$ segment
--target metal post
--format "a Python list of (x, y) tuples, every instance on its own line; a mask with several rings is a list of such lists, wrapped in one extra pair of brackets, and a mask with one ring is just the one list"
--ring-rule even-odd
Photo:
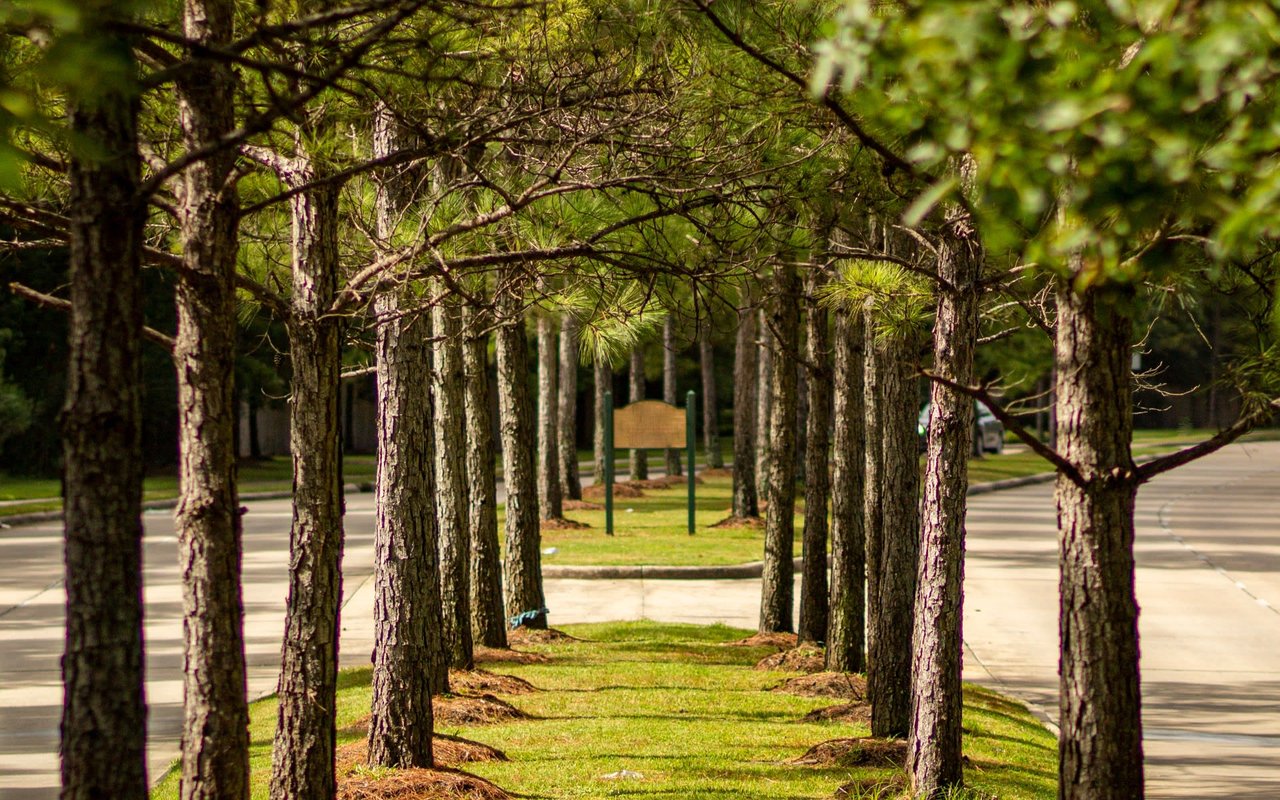
[(686, 429), (687, 451), (688, 499), (688, 534), (693, 535), (695, 531), (695, 504), (696, 499), (695, 478), (695, 452), (697, 431), (696, 430), (696, 396), (694, 390), (688, 390), (686, 397)]
[(613, 404), (613, 398), (611, 390), (604, 393), (603, 432), (603, 472), (606, 534), (613, 536), (613, 485), (614, 481)]

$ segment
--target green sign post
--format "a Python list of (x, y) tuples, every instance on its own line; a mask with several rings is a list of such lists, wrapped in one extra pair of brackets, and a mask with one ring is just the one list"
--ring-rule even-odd
[(604, 429), (603, 433), (604, 457), (603, 471), (606, 535), (613, 535), (613, 511), (614, 453), (615, 447), (638, 449), (679, 447), (683, 437), (688, 459), (688, 534), (693, 535), (695, 531), (695, 515), (696, 395), (692, 390), (687, 393), (684, 419), (680, 420), (680, 410), (661, 401), (643, 400), (618, 409), (617, 420), (621, 435), (616, 437), (612, 392), (604, 393)]

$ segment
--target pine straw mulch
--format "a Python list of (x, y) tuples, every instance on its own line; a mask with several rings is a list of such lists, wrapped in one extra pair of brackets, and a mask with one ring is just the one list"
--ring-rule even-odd
[(786, 762), (794, 765), (852, 767), (904, 767), (907, 755), (907, 743), (903, 740), (861, 737), (833, 739), (814, 745), (805, 754)]
[(456, 692), (477, 693), (492, 693), (522, 695), (539, 691), (526, 680), (513, 676), (493, 673), (483, 669), (472, 670), (450, 670), (449, 679), (451, 689)]
[(765, 521), (763, 517), (757, 516), (753, 517), (735, 516), (731, 514), (725, 518), (707, 527), (714, 529), (731, 529), (746, 528), (763, 529), (765, 526)]
[(338, 747), (336, 770), (338, 787), (337, 800), (510, 800), (510, 795), (490, 782), (449, 767), (457, 764), (481, 761), (507, 761), (507, 757), (500, 751), (477, 742), (459, 738), (436, 735), (433, 739), (433, 755), (437, 764), (436, 768), (381, 769), (367, 767), (367, 742), (362, 740)]
[[(504, 752), (483, 743), (461, 737), (436, 733), (432, 738), (433, 758), (437, 767), (456, 768), (467, 763), (490, 762), (506, 762), (510, 760)], [(339, 776), (357, 769), (367, 764), (367, 754), (368, 742), (366, 737), (338, 746), (336, 753), (336, 766)]]
[(432, 697), (434, 723), (441, 726), (455, 726), (496, 724), (519, 719), (530, 719), (529, 715), (491, 694), (467, 695), (456, 694), (452, 695)]
[(812, 711), (805, 715), (801, 721), (807, 723), (833, 722), (856, 723), (869, 723), (871, 718), (871, 706), (863, 702), (855, 702), (826, 707)]
[(717, 478), (722, 477), (733, 477), (733, 472), (732, 468), (722, 467), (716, 468), (705, 468), (699, 471), (699, 477), (713, 477)]
[(760, 670), (789, 671), (807, 673), (815, 673), (822, 672), (825, 667), (825, 649), (810, 643), (804, 643), (796, 647), (773, 654), (764, 658), (755, 665), (753, 669)]
[(541, 644), (560, 643), (585, 641), (564, 632), (553, 628), (541, 629), (530, 628), (526, 626), (522, 626), (508, 632), (508, 641), (510, 645), (529, 644)]
[(539, 519), (539, 526), (541, 530), (578, 530), (589, 529), (591, 525), (562, 517)]
[(743, 639), (723, 643), (724, 646), (745, 647), (753, 647), (768, 646), (783, 650), (791, 649), (797, 646), (798, 638), (795, 633), (757, 633)]
[[(613, 497), (616, 499), (628, 499), (641, 498), (646, 496), (643, 491), (633, 485), (632, 482), (620, 482), (614, 484), (613, 491)], [(583, 492), (584, 498), (604, 498), (604, 486), (601, 484), (593, 484), (590, 486), (584, 487)]]
[(483, 646), (475, 646), (473, 654), (475, 663), (498, 663), (537, 664), (551, 662), (551, 658), (545, 654), (522, 651), (508, 648), (491, 648)]
[(594, 510), (603, 510), (603, 505), (584, 500), (572, 499), (564, 499), (562, 502), (563, 509), (567, 511)]
[(775, 687), (772, 691), (808, 697), (825, 697), (838, 698), (856, 702), (866, 702), (866, 680), (862, 675), (834, 672), (820, 672), (790, 679)]

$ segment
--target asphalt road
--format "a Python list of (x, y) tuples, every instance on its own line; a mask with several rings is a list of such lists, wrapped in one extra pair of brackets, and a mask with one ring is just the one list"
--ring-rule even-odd
[[(1138, 551), (1149, 797), (1280, 797), (1280, 554), (1274, 513), (1280, 488), (1280, 442), (1238, 446), (1158, 480), (1140, 493)], [(965, 614), (966, 678), (993, 685), (1032, 703), (1051, 720), (1056, 714), (1056, 543), (1051, 486), (1043, 485), (974, 497), (971, 504)], [(0, 797), (21, 800), (57, 797), (57, 732), (61, 694), (58, 669), (62, 636), (60, 526), (53, 524), (0, 530)], [(758, 580), (551, 580), (546, 583), (553, 624), (635, 618), (756, 625), (759, 597)], [(146, 576), (150, 764), (156, 778), (176, 754), (181, 699), (181, 603), (171, 511), (147, 513)], [(289, 509), (287, 500), (254, 502), (245, 518), (245, 600), (250, 694), (256, 697), (273, 691), (285, 594)], [(372, 642), (372, 495), (349, 495), (341, 647), (345, 664), (367, 663)]]

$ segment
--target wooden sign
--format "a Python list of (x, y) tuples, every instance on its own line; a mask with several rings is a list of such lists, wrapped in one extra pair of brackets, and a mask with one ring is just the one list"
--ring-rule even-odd
[(641, 400), (614, 411), (614, 446), (621, 449), (664, 448), (685, 448), (687, 443), (686, 412), (662, 401), (652, 400)]

